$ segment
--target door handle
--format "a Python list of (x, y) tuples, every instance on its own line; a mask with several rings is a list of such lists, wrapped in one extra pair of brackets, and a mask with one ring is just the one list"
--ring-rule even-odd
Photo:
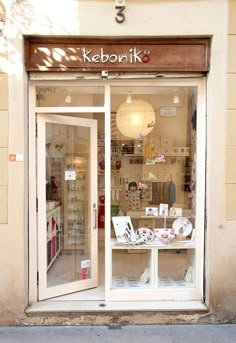
[(94, 220), (94, 229), (97, 229), (97, 224), (98, 226), (97, 221), (98, 221), (97, 214), (97, 204), (95, 203), (93, 203), (94, 217), (95, 215)]

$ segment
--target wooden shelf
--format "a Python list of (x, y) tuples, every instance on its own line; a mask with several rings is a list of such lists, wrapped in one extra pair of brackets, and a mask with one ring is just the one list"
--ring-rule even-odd
[(179, 241), (177, 240), (171, 244), (166, 244), (160, 241), (154, 241), (150, 244), (143, 244), (137, 245), (127, 244), (118, 244), (116, 239), (111, 239), (111, 248), (114, 249), (135, 249), (140, 250), (140, 249), (144, 250), (157, 249), (166, 249), (170, 250), (187, 249), (196, 249), (195, 242), (190, 239), (183, 241)]

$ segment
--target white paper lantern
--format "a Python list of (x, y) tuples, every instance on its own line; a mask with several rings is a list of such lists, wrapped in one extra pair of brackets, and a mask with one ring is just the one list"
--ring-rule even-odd
[(131, 103), (126, 102), (122, 103), (118, 109), (116, 117), (116, 123), (119, 130), (124, 136), (135, 139), (139, 139), (149, 134), (152, 130), (155, 124), (155, 113), (151, 105), (147, 102), (142, 100), (134, 99)]

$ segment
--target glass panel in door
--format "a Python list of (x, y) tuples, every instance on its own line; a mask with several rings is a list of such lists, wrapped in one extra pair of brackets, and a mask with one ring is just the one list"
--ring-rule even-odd
[(38, 115), (38, 224), (39, 246), (39, 298), (43, 299), (59, 295), (91, 288), (97, 286), (97, 232), (96, 213), (97, 205), (96, 184), (97, 180), (96, 163), (96, 120), (49, 115)]

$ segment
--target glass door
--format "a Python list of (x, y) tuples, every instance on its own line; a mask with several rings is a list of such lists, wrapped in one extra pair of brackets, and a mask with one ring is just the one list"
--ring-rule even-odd
[(92, 119), (86, 119), (48, 114), (37, 114), (37, 172), (38, 224), (38, 261), (39, 283), (39, 300), (97, 287), (98, 272), (97, 259), (98, 252), (97, 245), (97, 121)]

